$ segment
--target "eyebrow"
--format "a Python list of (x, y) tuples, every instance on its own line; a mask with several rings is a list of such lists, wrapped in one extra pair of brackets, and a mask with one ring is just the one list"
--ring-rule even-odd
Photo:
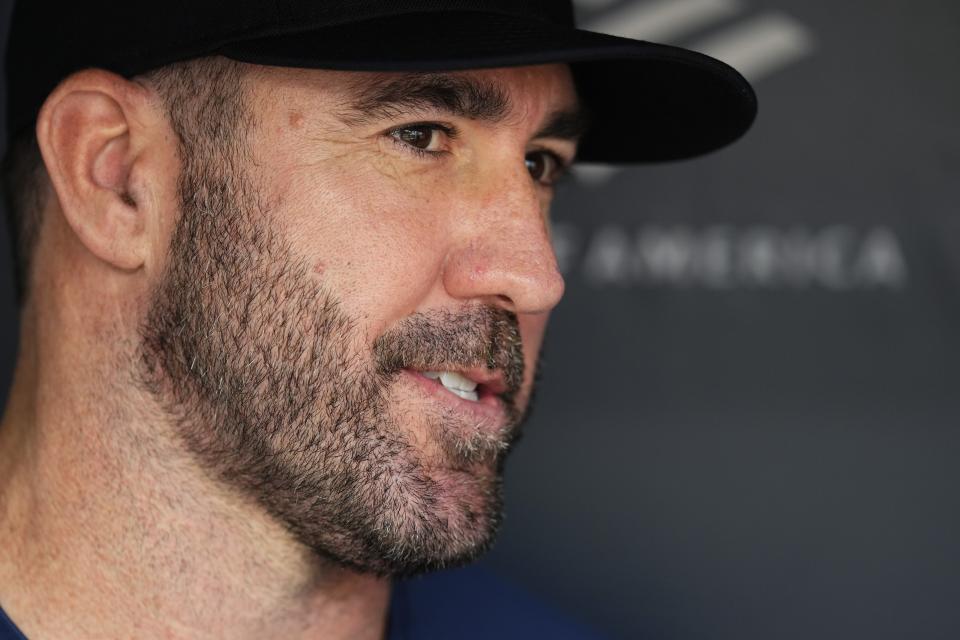
[[(400, 117), (411, 111), (424, 110), (435, 110), (451, 116), (495, 124), (504, 122), (513, 111), (509, 95), (501, 85), (492, 81), (443, 73), (409, 73), (385, 78), (381, 74), (353, 83), (348, 106), (337, 114), (341, 121), (350, 126), (359, 126), (377, 121)], [(543, 127), (535, 134), (535, 138), (549, 137), (577, 141), (586, 133), (590, 124), (589, 114), (581, 104), (573, 108), (555, 111), (549, 115)]]
[(591, 119), (587, 110), (580, 105), (571, 110), (554, 111), (549, 117), (545, 125), (535, 134), (533, 138), (556, 138), (576, 141), (583, 137), (591, 126)]

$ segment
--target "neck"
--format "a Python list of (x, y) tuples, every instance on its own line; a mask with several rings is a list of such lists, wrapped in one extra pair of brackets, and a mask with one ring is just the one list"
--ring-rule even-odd
[(300, 638), (304, 637), (382, 639), (389, 597), (389, 582), (327, 565), (290, 537), (286, 530), (250, 501), (211, 480), (179, 446), (168, 419), (134, 384), (121, 363), (135, 363), (135, 353), (114, 353), (108, 358), (92, 357), (103, 344), (69, 337), (83, 332), (54, 332), (58, 340), (41, 339), (48, 332), (27, 314), (14, 381), (0, 433), (0, 603), (28, 637)]

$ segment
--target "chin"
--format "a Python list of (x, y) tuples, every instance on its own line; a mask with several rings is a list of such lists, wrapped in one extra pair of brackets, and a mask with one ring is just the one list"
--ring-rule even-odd
[[(494, 542), (501, 526), (503, 514), (502, 470), (507, 449), (475, 459), (452, 458), (446, 447), (440, 447), (435, 464), (422, 464), (419, 471), (424, 481), (412, 483), (414, 488), (407, 493), (402, 507), (393, 514), (386, 515), (386, 520), (391, 522), (382, 530), (394, 532), (393, 548), (399, 552), (387, 554), (388, 561), (384, 573), (400, 576), (407, 576), (470, 563), (488, 551)], [(389, 539), (384, 541), (387, 547), (391, 546)]]

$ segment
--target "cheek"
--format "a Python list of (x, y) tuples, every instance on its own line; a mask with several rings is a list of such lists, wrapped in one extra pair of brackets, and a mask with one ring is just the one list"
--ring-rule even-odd
[(404, 189), (394, 181), (362, 167), (314, 165), (301, 169), (293, 168), (278, 178), (274, 185), (276, 218), (281, 221), (295, 253), (305, 259), (311, 274), (339, 300), (347, 314), (360, 320), (368, 334), (375, 335), (395, 320), (410, 313), (438, 284), (443, 258), (443, 230), (437, 223), (441, 204)]

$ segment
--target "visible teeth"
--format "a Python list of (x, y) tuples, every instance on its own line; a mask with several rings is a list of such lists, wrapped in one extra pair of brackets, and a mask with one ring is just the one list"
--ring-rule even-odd
[(453, 393), (464, 399), (475, 402), (478, 401), (478, 394), (474, 391), (468, 391), (456, 389), (447, 388)]
[(426, 377), (432, 379), (439, 380), (443, 386), (455, 394), (462, 398), (473, 401), (478, 401), (478, 394), (476, 393), (477, 383), (466, 378), (458, 373), (445, 371), (441, 372), (425, 371), (421, 373)]
[(478, 384), (470, 380), (455, 372), (445, 372), (440, 373), (440, 380), (443, 385), (449, 389), (463, 391), (474, 391)]

